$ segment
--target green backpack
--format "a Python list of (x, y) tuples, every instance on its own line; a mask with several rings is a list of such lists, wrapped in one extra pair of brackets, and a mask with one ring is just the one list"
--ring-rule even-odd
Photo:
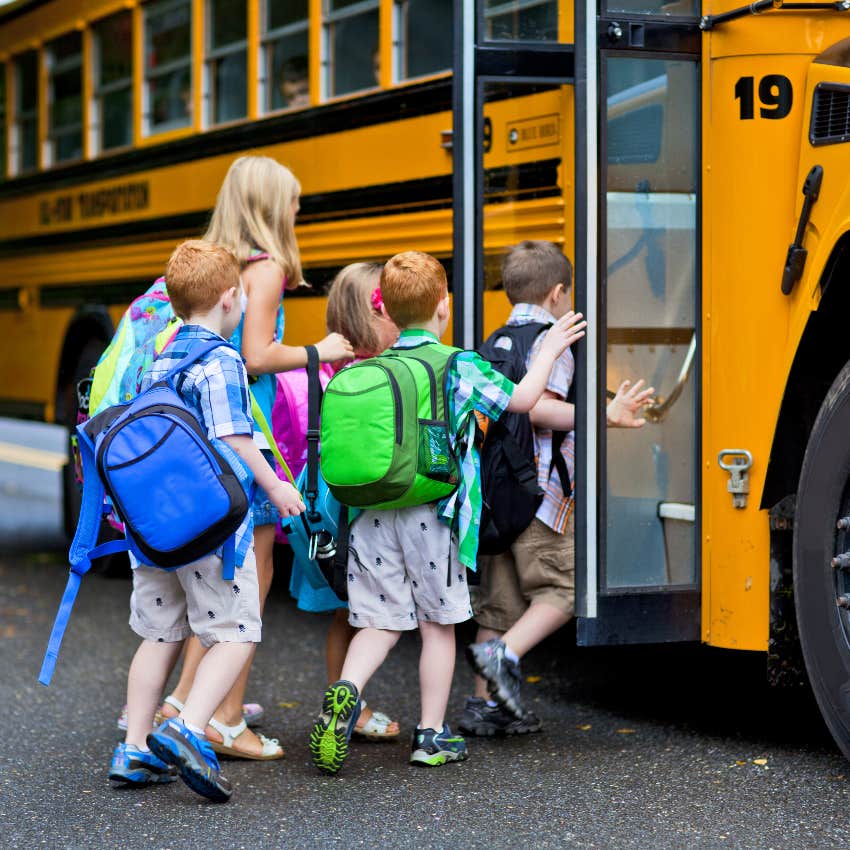
[(437, 343), (425, 343), (408, 349), (394, 349), (341, 370), (330, 381), (324, 393), (321, 411), (321, 472), (331, 492), (340, 503), (354, 507), (389, 509), (428, 503), (452, 494), (459, 481), (458, 463), (453, 453), (446, 383), (447, 372), (460, 350)]

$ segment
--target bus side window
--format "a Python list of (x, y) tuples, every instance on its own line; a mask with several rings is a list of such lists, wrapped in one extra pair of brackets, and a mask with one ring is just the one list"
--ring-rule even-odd
[(352, 0), (329, 0), (329, 9), (325, 18), (325, 90), (328, 96), (337, 96), (378, 86), (380, 73), (379, 60), (379, 0), (366, 0), (352, 4)]
[(294, 2), (282, 3), (269, 2), (265, 4), (265, 11), (263, 40), (264, 72), (262, 101), (266, 112), (284, 109), (307, 107), (310, 103), (309, 84), (309, 33), (308, 0), (294, 0)]
[(205, 87), (207, 123), (216, 124), (237, 120), (247, 116), (247, 0), (209, 0), (208, 7), (207, 47)]
[(402, 0), (397, 5), (401, 23), (400, 29), (403, 34), (399, 48), (400, 53), (398, 64), (401, 79), (409, 79), (451, 69), (453, 56), (453, 9), (451, 0)]
[(7, 171), (7, 147), (6, 142), (7, 138), (6, 79), (7, 68), (6, 63), (0, 63), (0, 181), (5, 180)]
[(49, 70), (49, 82), (48, 86), (49, 108), (48, 155), (49, 165), (82, 158), (82, 34), (76, 31), (62, 36), (48, 44), (47, 51)]
[(132, 12), (124, 11), (113, 15), (93, 25), (93, 69), (94, 91), (92, 115), (93, 119), (92, 133), (93, 139), (92, 149), (97, 153), (131, 145), (133, 137), (132, 110)]
[(485, 19), (486, 39), (491, 40), (511, 40), (558, 41), (558, 0), (515, 0), (508, 2), (501, 0), (485, 0)]
[(35, 170), (38, 165), (38, 51), (30, 50), (18, 56), (14, 64), (14, 100), (15, 104), (12, 140), (12, 166), (14, 174), (22, 174)]
[(160, 0), (143, 6), (145, 25), (145, 111), (148, 132), (156, 133), (190, 126), (192, 102), (191, 35), (191, 0)]

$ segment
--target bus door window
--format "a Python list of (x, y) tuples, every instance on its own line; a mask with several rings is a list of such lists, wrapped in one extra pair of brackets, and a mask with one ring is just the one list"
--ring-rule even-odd
[(0, 182), (6, 178), (7, 164), (7, 152), (6, 141), (7, 137), (6, 82), (7, 67), (5, 63), (0, 63)]
[(484, 0), (483, 7), (485, 30), (485, 38), (489, 40), (558, 41), (558, 0), (500, 0)]
[(93, 119), (92, 134), (94, 151), (100, 152), (131, 145), (133, 136), (132, 117), (132, 13), (128, 11), (115, 14), (95, 24), (92, 29), (93, 39), (94, 96), (92, 113)]
[(247, 113), (247, 0), (209, 0), (207, 8), (207, 51), (205, 72), (206, 123), (217, 124), (245, 118)]
[(451, 69), (453, 57), (453, 13), (451, 0), (403, 0), (395, 5), (400, 23), (398, 30), (402, 35), (398, 45), (397, 65), (400, 79), (415, 78)]
[(15, 91), (14, 121), (12, 139), (12, 165), (15, 174), (22, 174), (36, 169), (38, 165), (38, 51), (32, 50), (19, 55), (14, 63)]
[(327, 10), (324, 23), (325, 33), (325, 92), (332, 97), (379, 86), (379, 0), (327, 0)]
[(263, 38), (264, 76), (261, 82), (264, 92), (260, 95), (266, 111), (300, 108), (310, 106), (309, 75), (309, 19), (308, 0), (297, 0), (285, 3), (268, 1), (265, 5), (264, 33)]
[(615, 390), (624, 379), (640, 376), (656, 388), (658, 402), (648, 413), (648, 425), (637, 431), (610, 429), (604, 434), (606, 483), (604, 512), (602, 589), (696, 584), (698, 580), (696, 525), (698, 439), (696, 329), (698, 236), (697, 232), (698, 80), (696, 62), (612, 57), (603, 61), (607, 109), (604, 116), (605, 174), (602, 307), (605, 320), (607, 389)]
[(676, 16), (694, 16), (699, 14), (700, 6), (696, 0), (607, 0), (603, 4), (607, 12), (639, 14), (656, 14)]
[(574, 203), (572, 181), (564, 181), (564, 175), (571, 172), (573, 165), (569, 150), (574, 104), (574, 86), (551, 83), (515, 83), (502, 80), (485, 82), (482, 89), (484, 106), (482, 229), (483, 233), (483, 328), (485, 337), (507, 321), (511, 307), (503, 291), (501, 268), (507, 249), (526, 239), (551, 241), (558, 246), (574, 261), (574, 236), (572, 222)]
[(144, 5), (145, 31), (145, 70), (146, 116), (148, 132), (156, 133), (190, 126), (192, 110), (191, 33), (191, 0), (162, 0)]

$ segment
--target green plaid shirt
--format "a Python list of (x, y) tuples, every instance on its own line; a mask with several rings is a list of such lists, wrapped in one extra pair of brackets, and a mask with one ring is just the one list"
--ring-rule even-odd
[[(474, 410), (493, 420), (498, 419), (507, 407), (516, 386), (475, 351), (463, 351), (456, 357), (452, 368), (447, 375), (447, 387), (450, 406), (449, 416), (454, 449), (460, 463), (460, 481), (456, 491), (438, 503), (437, 515), (457, 531), (460, 563), (475, 571), (482, 499), (478, 450), (474, 446), (475, 426)], [(394, 348), (408, 348), (430, 342), (439, 342), (437, 336), (426, 330), (410, 329), (402, 332)]]

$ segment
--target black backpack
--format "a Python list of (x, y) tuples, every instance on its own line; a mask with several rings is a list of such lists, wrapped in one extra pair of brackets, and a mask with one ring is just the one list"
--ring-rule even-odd
[[(539, 486), (533, 439), (533, 431), (529, 415), (505, 412), (498, 420), (490, 422), (480, 452), (482, 495), (482, 510), (479, 537), (479, 553), (486, 555), (498, 554), (507, 550), (521, 533), (530, 525), (542, 501), (543, 493)], [(552, 325), (542, 323), (502, 327), (489, 336), (479, 349), (479, 354), (515, 384), (525, 376), (527, 359), (537, 337)], [(561, 450), (567, 431), (553, 431), (551, 475), (553, 469), (557, 469), (565, 493), (572, 491), (572, 484)], [(497, 342), (506, 338), (512, 342), (509, 347), (499, 346)], [(572, 401), (572, 386), (567, 400)]]

